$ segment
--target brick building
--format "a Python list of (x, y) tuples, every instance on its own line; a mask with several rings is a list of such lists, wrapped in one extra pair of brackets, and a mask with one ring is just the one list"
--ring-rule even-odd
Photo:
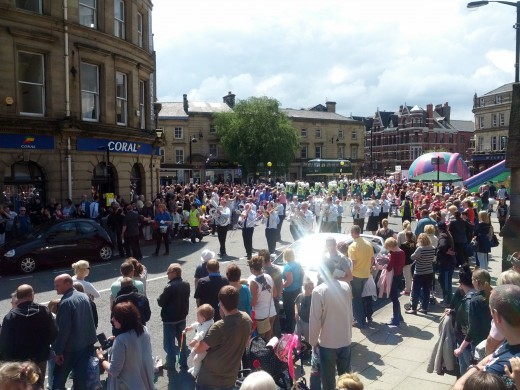
[(377, 110), (374, 116), (365, 120), (366, 127), (365, 146), (365, 175), (387, 175), (391, 173), (399, 166), (404, 170), (408, 169), (412, 162), (423, 153), (435, 150), (443, 150), (454, 153), (460, 153), (463, 159), (470, 162), (473, 133), (473, 121), (454, 120), (450, 119), (451, 107), (446, 103), (442, 105), (426, 104), (426, 110), (417, 106), (401, 106), (397, 112), (390, 112)]

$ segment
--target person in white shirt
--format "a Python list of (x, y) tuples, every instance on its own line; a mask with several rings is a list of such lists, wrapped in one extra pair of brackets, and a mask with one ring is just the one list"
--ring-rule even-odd
[(220, 246), (220, 250), (219, 255), (221, 258), (227, 256), (226, 248), (225, 243), (226, 245), (227, 232), (228, 232), (231, 214), (230, 208), (227, 206), (227, 202), (226, 198), (222, 197), (220, 201), (220, 206), (222, 207), (217, 208), (217, 212), (218, 218), (216, 222), (217, 226), (217, 233)]
[(354, 201), (354, 198), (351, 202), (351, 209), (353, 220), (353, 225), (356, 225), (360, 227), (361, 231), (361, 233), (363, 233), (364, 225), (364, 221), (367, 211), (367, 207), (364, 205), (362, 200), (360, 196), (358, 196)]
[(256, 218), (256, 213), (250, 203), (246, 203), (242, 212), (239, 218), (239, 223), (243, 224), (242, 225), (242, 235), (244, 247), (246, 251), (246, 255), (248, 260), (250, 260), (252, 256), (253, 244), (253, 236)]
[(332, 196), (328, 196), (322, 204), (321, 211), (322, 216), (321, 221), (320, 232), (324, 232), (337, 233), (337, 219), (338, 213), (336, 205), (332, 201)]
[(265, 232), (268, 248), (270, 254), (275, 254), (276, 245), (278, 230), (277, 232), (277, 227), (279, 220), (278, 213), (274, 206), (274, 202), (270, 201), (267, 205), (267, 209), (264, 212), (262, 223), (266, 225)]
[[(334, 390), (336, 371), (338, 376), (351, 371), (351, 349), (353, 314), (352, 309), (352, 294), (349, 283), (332, 278), (335, 267), (335, 261), (327, 260), (320, 265), (320, 272), (324, 282), (315, 287), (312, 293), (309, 323), (309, 342), (313, 348), (313, 362), (319, 354), (320, 375), (315, 375), (316, 365), (311, 366), (311, 388), (321, 388), (325, 390)], [(319, 382), (321, 377), (321, 387)]]

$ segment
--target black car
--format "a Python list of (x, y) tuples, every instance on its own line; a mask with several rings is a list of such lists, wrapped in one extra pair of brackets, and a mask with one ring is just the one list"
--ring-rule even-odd
[(112, 242), (106, 230), (96, 222), (88, 219), (73, 219), (40, 226), (31, 234), (21, 239), (14, 239), (0, 246), (0, 266), (5, 267), (15, 268), (23, 273), (31, 273), (38, 267), (45, 265), (71, 264), (79, 259), (92, 260), (109, 260), (112, 256)]

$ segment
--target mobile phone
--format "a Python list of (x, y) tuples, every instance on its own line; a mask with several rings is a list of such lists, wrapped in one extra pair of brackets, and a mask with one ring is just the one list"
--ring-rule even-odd
[(107, 339), (105, 334), (103, 333), (101, 333), (97, 335), (97, 338), (100, 344), (102, 349), (105, 350), (109, 349), (112, 346), (113, 342), (114, 341), (110, 340)]

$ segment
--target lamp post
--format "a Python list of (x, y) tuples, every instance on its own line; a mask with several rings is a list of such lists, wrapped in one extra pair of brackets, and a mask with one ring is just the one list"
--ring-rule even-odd
[(490, 2), (499, 3), (515, 7), (517, 12), (516, 24), (513, 26), (516, 30), (515, 65), (515, 84), (513, 84), (512, 93), (511, 108), (506, 157), (506, 167), (511, 169), (509, 217), (499, 235), (503, 237), (502, 250), (502, 271), (510, 268), (511, 264), (508, 260), (509, 256), (520, 249), (518, 243), (518, 238), (520, 235), (520, 156), (518, 153), (520, 146), (520, 102), (519, 65), (520, 43), (520, 1), (515, 2), (505, 1), (490, 1), (475, 1), (467, 4), (467, 8), (477, 8), (489, 4)]
[(192, 163), (192, 144), (196, 143), (197, 141), (197, 139), (194, 135), (190, 136), (189, 147), (189, 161), (190, 165), (189, 174), (189, 180), (191, 183), (192, 173), (192, 168), (193, 170)]
[(514, 2), (506, 1), (490, 0), (485, 1), (474, 1), (467, 4), (467, 8), (471, 9), (476, 8), (487, 5), (490, 3), (499, 3), (511, 6), (516, 7), (517, 17), (516, 24), (512, 27), (516, 29), (516, 41), (515, 64), (515, 83), (519, 83), (519, 74), (520, 76), (519, 67), (520, 41), (520, 1)]
[(444, 158), (442, 156), (438, 155), (437, 156), (432, 158), (431, 160), (431, 164), (436, 166), (437, 178), (437, 182), (435, 185), (437, 188), (437, 192), (440, 193), (441, 193), (440, 188), (440, 182), (439, 184), (440, 178), (440, 165), (445, 162)]

